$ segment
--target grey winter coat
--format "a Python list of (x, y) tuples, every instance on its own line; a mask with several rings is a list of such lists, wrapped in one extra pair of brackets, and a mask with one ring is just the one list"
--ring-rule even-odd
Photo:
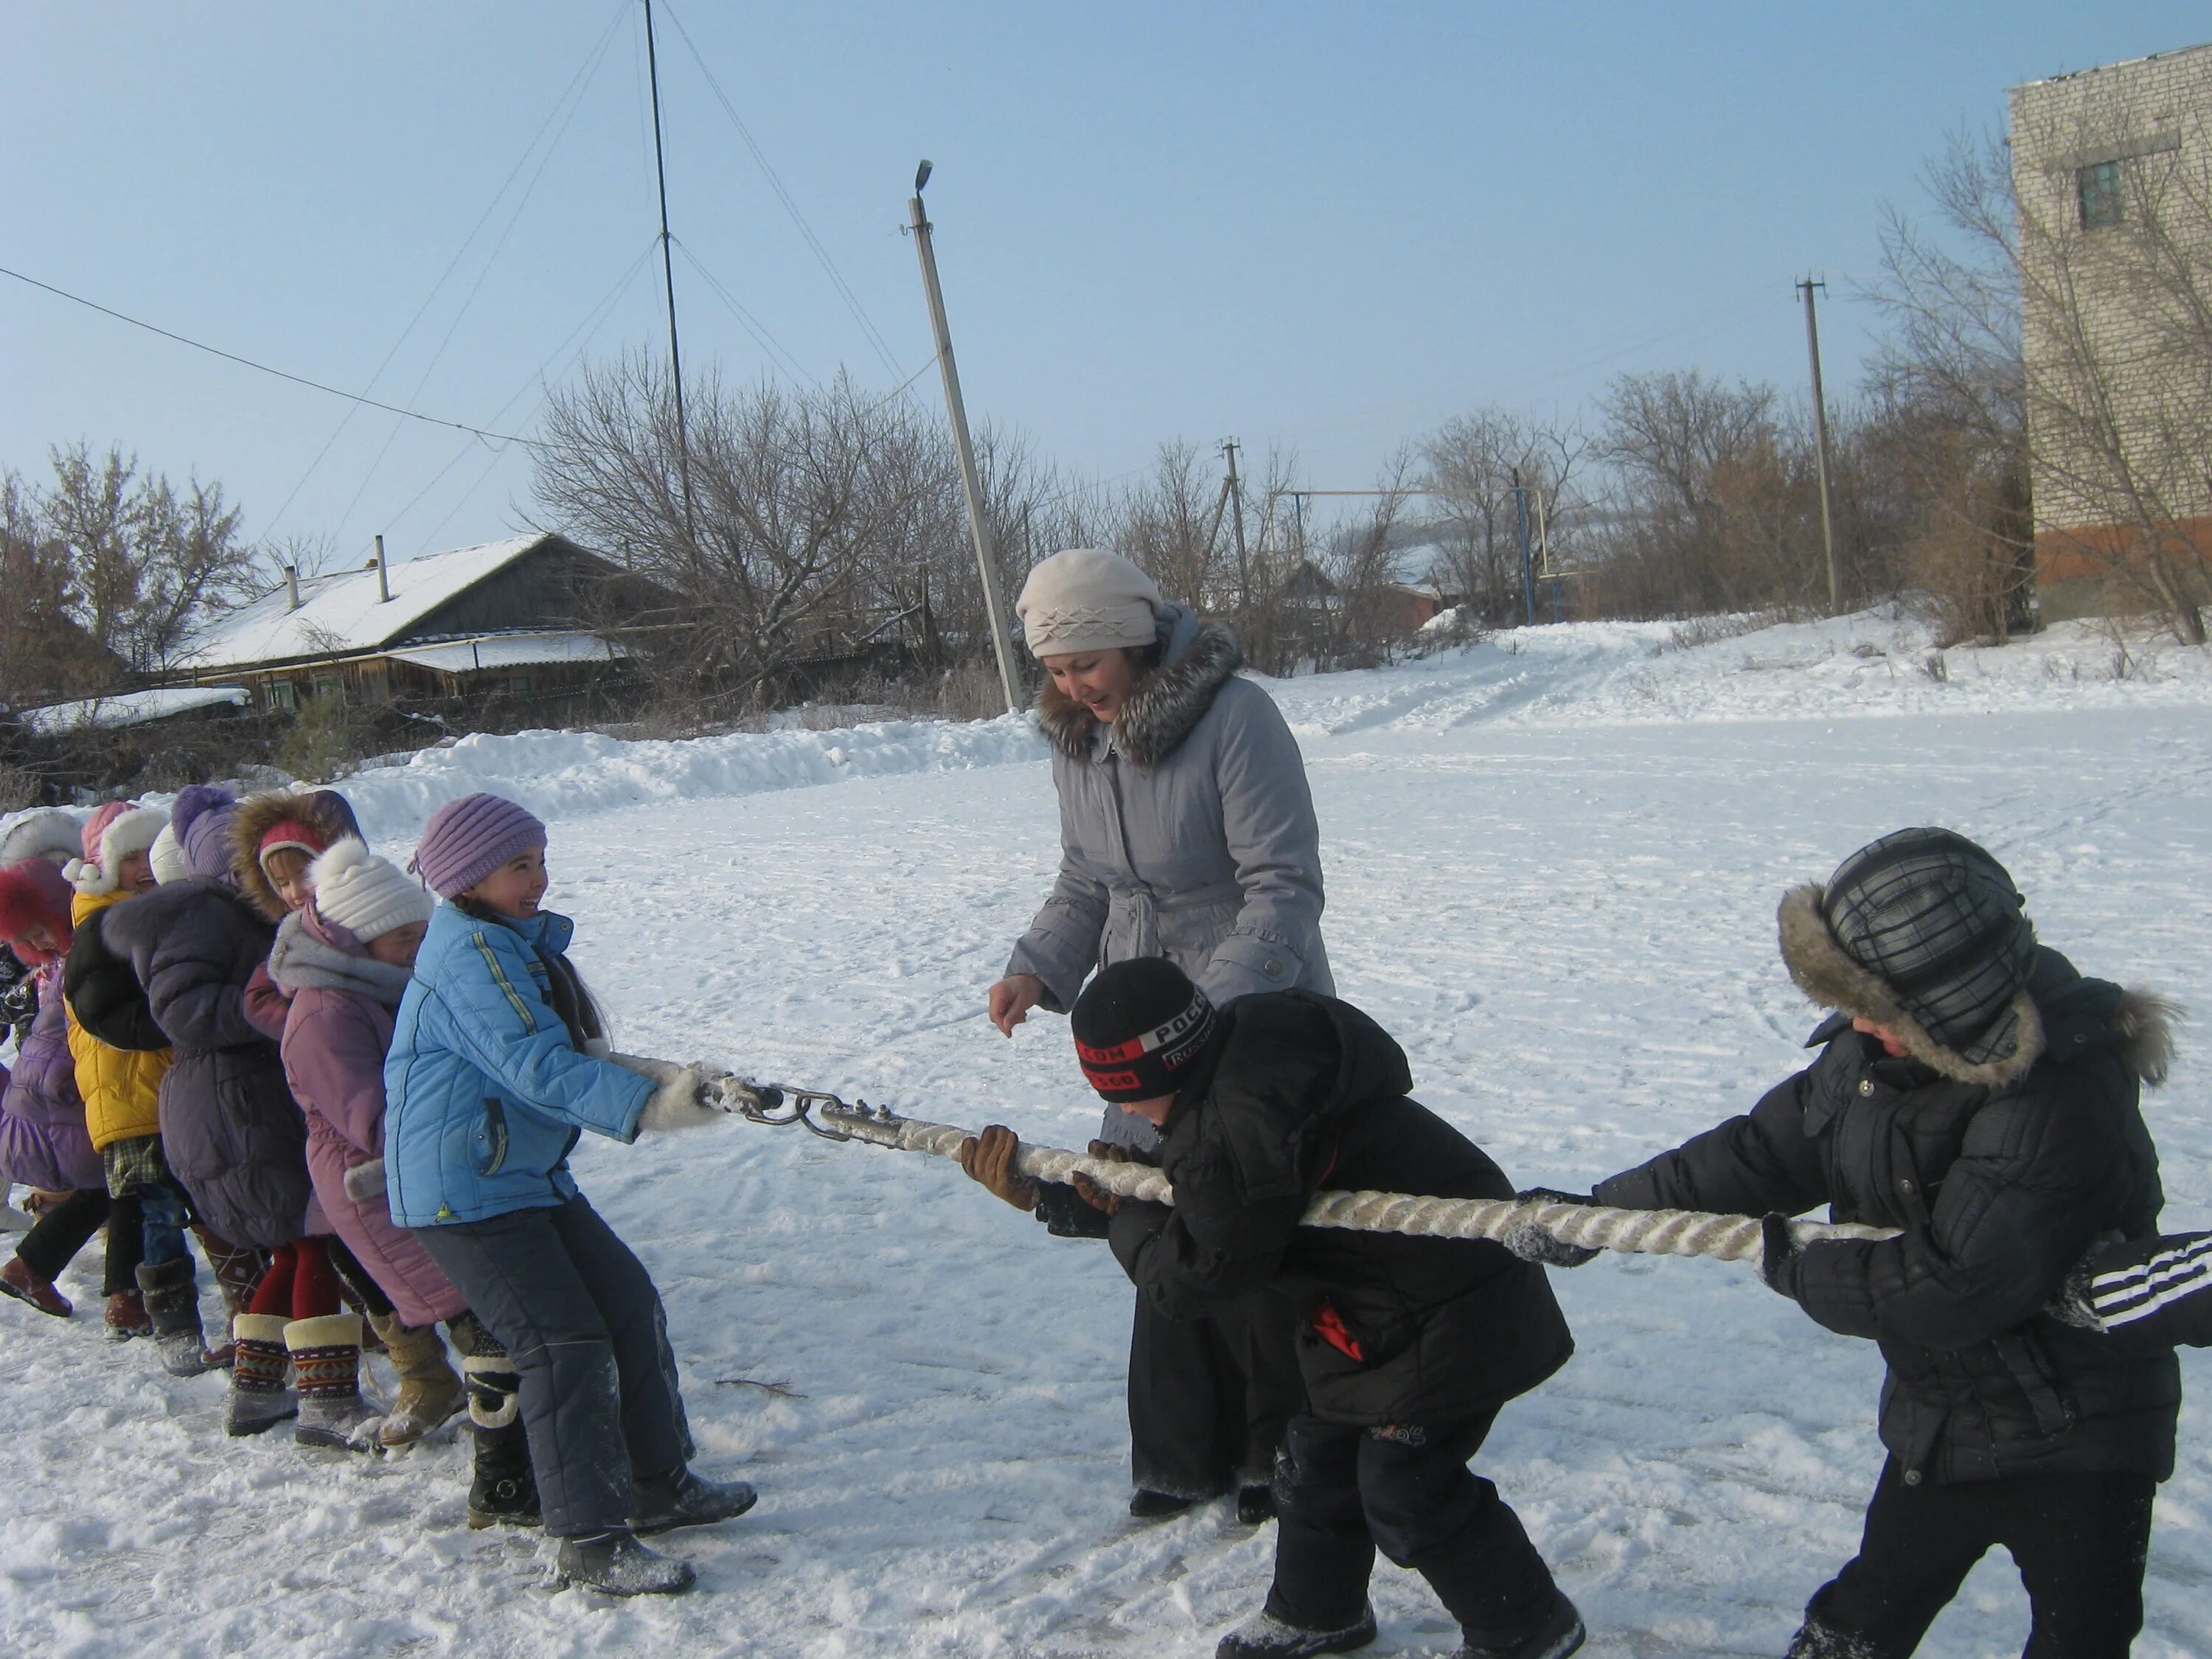
[(1145, 956), (1165, 956), (1182, 967), (1218, 1006), (1251, 992), (1303, 988), (1330, 994), (1334, 988), (1319, 927), (1324, 901), (1317, 826), (1298, 746), (1273, 702), (1258, 685), (1235, 677), (1243, 658), (1231, 632), (1171, 605), (1163, 617), (1164, 662), (1134, 689), (1114, 722), (1102, 723), (1048, 683), (1037, 697), (1042, 726), (1054, 744), (1053, 774), (1060, 810), (1063, 860), (1052, 893), (1013, 951), (1006, 973), (1034, 975), (1046, 984), (1045, 1008), (1065, 1012), (1093, 967)]
[(159, 1121), (166, 1160), (206, 1224), (230, 1241), (270, 1247), (329, 1230), (314, 1202), (306, 1159), (307, 1125), (286, 1085), (278, 1048), (249, 1022), (244, 990), (255, 968), (266, 959), (275, 932), (234, 890), (216, 880), (194, 877), (115, 907), (103, 922), (107, 944), (131, 960), (155, 1022), (170, 1040), (174, 1058), (159, 1088)]
[(1889, 1367), (1880, 1409), (1881, 1437), (1912, 1485), (2056, 1474), (2132, 1473), (2164, 1480), (2172, 1470), (2180, 1378), (2170, 1349), (2145, 1352), (2055, 1320), (2045, 1310), (2068, 1273), (2095, 1242), (2153, 1235), (2162, 1200), (2155, 1150), (2138, 1109), (2139, 1084), (2163, 1077), (2168, 1043), (2163, 1006), (2105, 981), (2084, 979), (2056, 951), (2039, 947), (2027, 988), (2035, 1038), (1999, 1071), (1932, 1049), (1936, 1062), (1892, 1057), (1838, 1013), (1813, 1034), (1822, 1055), (1741, 1116), (1595, 1188), (1601, 1204), (1794, 1215), (1825, 1201), (1833, 1219), (1902, 1229), (1889, 1241), (1819, 1243), (1803, 1251), (1787, 1285), (1809, 1316), (1834, 1332), (1875, 1339)]

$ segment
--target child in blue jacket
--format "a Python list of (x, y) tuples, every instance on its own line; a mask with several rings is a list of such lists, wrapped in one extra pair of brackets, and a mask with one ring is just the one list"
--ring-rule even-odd
[(750, 1485), (706, 1481), (688, 1471), (692, 1450), (659, 1298), (647, 1271), (580, 1194), (566, 1158), (586, 1128), (629, 1144), (640, 1133), (702, 1125), (723, 1115), (702, 1099), (711, 1076), (702, 1068), (609, 1054), (595, 1006), (564, 955), (574, 924), (538, 907), (546, 886), (544, 823), (513, 801), (481, 793), (445, 805), (428, 821), (413, 866), (442, 898), (419, 951), (387, 1057), (385, 1176), (392, 1219), (410, 1228), (512, 1356), (546, 1531), (560, 1540), (556, 1581), (617, 1595), (679, 1592), (693, 1582), (691, 1566), (638, 1543), (638, 1534), (731, 1519), (756, 1501)]

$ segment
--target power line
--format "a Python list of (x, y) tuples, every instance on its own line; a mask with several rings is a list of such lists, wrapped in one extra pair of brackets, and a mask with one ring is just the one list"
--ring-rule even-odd
[(828, 252), (812, 229), (714, 74), (679, 16), (663, 1), (664, 7), (726, 113), (785, 209), (863, 331), (866, 338), (893, 377), (903, 374), (902, 369)]
[(674, 246), (684, 254), (688, 263), (720, 297), (742, 326), (761, 348), (773, 357), (779, 356), (798, 377), (815, 385), (819, 383), (755, 316), (737, 300), (681, 239), (671, 239)]
[[(628, 9), (628, 0), (619, 0), (600, 40), (595, 44), (482, 213), (367, 382), (365, 389), (374, 388), (452, 276), (568, 100), (575, 91)], [(343, 415), (270, 520), (268, 529), (272, 533), (358, 411), (358, 404)]]
[(1, 274), (139, 329), (260, 373), (374, 409), (502, 443), (520, 443), (534, 447), (544, 447), (535, 440), (488, 430), (461, 422), (439, 417), (354, 392), (253, 360), (137, 318), (9, 268), (0, 265)]

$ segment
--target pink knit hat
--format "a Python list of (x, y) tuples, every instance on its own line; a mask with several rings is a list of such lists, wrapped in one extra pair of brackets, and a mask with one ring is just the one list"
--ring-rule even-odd
[(98, 865), (101, 860), (101, 839), (109, 825), (123, 813), (136, 810), (137, 803), (128, 800), (111, 800), (101, 805), (84, 821), (81, 830), (81, 848), (83, 860)]
[(430, 817), (409, 866), (443, 898), (453, 899), (514, 857), (548, 844), (548, 835), (544, 823), (517, 803), (488, 793), (477, 793), (445, 804)]

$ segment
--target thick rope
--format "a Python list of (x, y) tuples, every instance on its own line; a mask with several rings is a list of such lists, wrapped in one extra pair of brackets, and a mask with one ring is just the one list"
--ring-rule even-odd
[[(1622, 1252), (1700, 1256), (1731, 1261), (1756, 1260), (1762, 1255), (1762, 1223), (1758, 1218), (1674, 1210), (1636, 1210), (1544, 1201), (1444, 1198), (1364, 1191), (1324, 1191), (1317, 1194), (1301, 1219), (1304, 1225), (1431, 1237), (1502, 1240), (1528, 1225), (1571, 1245)], [(1079, 1173), (1104, 1190), (1135, 1200), (1172, 1204), (1172, 1187), (1163, 1172), (1150, 1165), (1096, 1158), (1055, 1148), (1022, 1144), (1013, 1163), (1022, 1174), (1042, 1182), (1069, 1185)], [(821, 1115), (830, 1129), (872, 1144), (956, 1160), (969, 1130), (861, 1108), (827, 1107)], [(1856, 1224), (1794, 1221), (1790, 1228), (1800, 1246), (1829, 1241), (1873, 1241), (1897, 1237), (1896, 1231)]]

